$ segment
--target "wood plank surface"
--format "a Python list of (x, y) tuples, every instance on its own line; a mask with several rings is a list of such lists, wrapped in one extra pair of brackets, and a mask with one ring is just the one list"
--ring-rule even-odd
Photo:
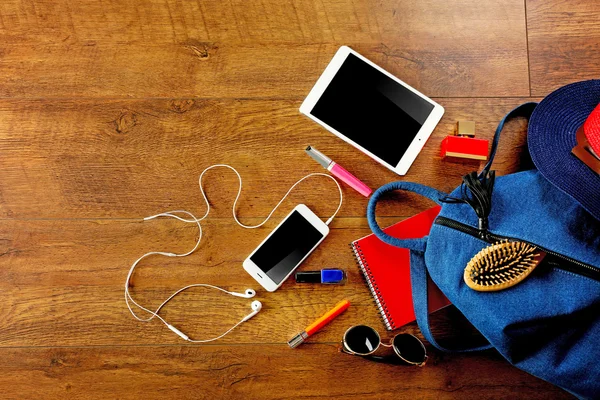
[[(65, 44), (0, 44), (1, 63), (0, 68), (4, 80), (0, 90), (0, 97), (17, 98), (121, 98), (144, 97), (243, 98), (304, 98), (341, 45), (349, 45), (357, 51), (430, 96), (458, 97), (479, 96), (528, 96), (525, 42), (520, 42), (509, 48), (500, 48), (492, 41), (473, 45), (458, 38), (450, 38), (447, 45), (420, 43), (408, 45), (403, 40), (391, 40), (385, 43), (340, 42), (330, 43), (227, 43), (192, 40), (177, 44), (126, 44), (97, 42)], [(487, 76), (503, 76), (502, 80), (488, 80)], [(503, 27), (511, 33), (515, 27), (509, 24)]]
[[(294, 182), (311, 172), (324, 172), (322, 168), (303, 152), (307, 145), (313, 145), (353, 172), (374, 189), (392, 180), (407, 179), (450, 191), (460, 184), (461, 176), (480, 167), (481, 163), (442, 161), (439, 154), (441, 141), (452, 132), (458, 119), (476, 120), (478, 137), (491, 139), (500, 117), (527, 98), (506, 99), (438, 99), (446, 109), (446, 114), (406, 176), (400, 177), (299, 114), (299, 101), (277, 100), (101, 100), (0, 100), (0, 169), (3, 173), (0, 195), (0, 218), (140, 218), (170, 209), (186, 209), (201, 216), (205, 210), (198, 186), (198, 177), (204, 168), (215, 163), (226, 163), (238, 168), (244, 183), (238, 209), (240, 217), (265, 217)], [(336, 187), (324, 178), (312, 178), (300, 186), (276, 215), (281, 216), (300, 201), (312, 205), (320, 216), (329, 217), (339, 202)], [(238, 182), (234, 174), (226, 169), (209, 172), (204, 186), (214, 207), (212, 216), (229, 217)], [(508, 124), (502, 139), (495, 167), (501, 173), (516, 172), (526, 139), (524, 121)], [(380, 215), (410, 216), (432, 203), (398, 194), (395, 202), (382, 204)], [(340, 216), (365, 216), (367, 199), (345, 186), (345, 197)]]
[(600, 78), (600, 64), (597, 56), (600, 51), (600, 2), (581, 0), (555, 0), (551, 1), (539, 0), (527, 0), (527, 16), (532, 94), (536, 96), (544, 96), (556, 89), (569, 83), (585, 80)]
[[(449, 9), (444, 2), (308, 1), (221, 1), (183, 2), (178, 0), (156, 1), (50, 1), (39, 4), (18, 0), (9, 0), (0, 5), (0, 72), (3, 77), (0, 97), (56, 98), (89, 97), (217, 97), (238, 98), (255, 97), (300, 98), (305, 96), (340, 45), (349, 45), (430, 96), (529, 96), (524, 11), (520, 0), (502, 2), (458, 0)], [(502, 75), (502, 80), (487, 78)]]
[[(399, 38), (409, 44), (413, 41), (437, 39), (445, 41), (453, 38), (442, 36), (450, 34), (467, 41), (478, 41), (487, 47), (497, 45), (489, 41), (499, 33), (508, 34), (506, 38), (524, 44), (524, 10), (519, 0), (497, 1), (456, 0), (451, 7), (442, 2), (430, 1), (419, 2), (356, 0), (348, 3), (331, 0), (246, 0), (189, 2), (178, 0), (153, 0), (141, 2), (134, 0), (77, 0), (39, 1), (34, 3), (24, 0), (5, 0), (0, 7), (1, 22), (0, 37), (3, 43), (35, 42), (48, 43), (83, 41), (89, 40), (118, 43), (178, 43), (190, 39), (205, 41), (219, 40), (244, 43), (284, 41), (298, 43), (319, 43), (345, 41), (378, 42)], [(505, 40), (504, 45), (511, 52), (510, 43)], [(504, 32), (513, 27), (517, 32)], [(411, 34), (402, 38), (401, 33)]]
[[(411, 180), (449, 192), (460, 183), (461, 176), (482, 166), (480, 162), (441, 160), (439, 146), (459, 118), (476, 121), (477, 137), (490, 139), (500, 118), (517, 104), (534, 100), (564, 83), (598, 76), (598, 6), (594, 1), (396, 0), (231, 0), (5, 0), (0, 3), (0, 303), (1, 398), (147, 398), (302, 399), (316, 397), (341, 399), (424, 398), (567, 398), (568, 394), (507, 364), (496, 352), (447, 356), (428, 347), (430, 360), (424, 368), (400, 367), (370, 362), (338, 352), (338, 343), (348, 326), (368, 323), (390, 339), (348, 246), (350, 242), (371, 232), (364, 216), (367, 199), (344, 186), (344, 203), (327, 239), (301, 267), (305, 270), (339, 266), (349, 275), (345, 286), (297, 285), (288, 280), (275, 294), (257, 290), (264, 310), (216, 344), (186, 345), (159, 322), (137, 323), (124, 306), (124, 281), (131, 263), (145, 251), (188, 251), (199, 234), (195, 226), (167, 220), (144, 221), (140, 218), (169, 209), (186, 209), (200, 216), (205, 212), (197, 182), (199, 172), (213, 163), (228, 163), (239, 169), (245, 183), (237, 210), (242, 223), (259, 224), (295, 180), (323, 169), (303, 153), (306, 146), (313, 144), (374, 188), (394, 180)], [(397, 176), (299, 114), (298, 107), (339, 46), (348, 45), (444, 105), (446, 114), (405, 178)], [(333, 183), (320, 178), (301, 184), (264, 227), (248, 231), (234, 224), (230, 211), (237, 189), (236, 177), (225, 169), (210, 172), (204, 185), (212, 207), (198, 252), (186, 258), (153, 257), (143, 261), (132, 279), (131, 292), (143, 305), (156, 306), (177, 288), (192, 283), (209, 283), (238, 291), (259, 286), (241, 269), (241, 262), (295, 204), (306, 203), (323, 218), (329, 217), (338, 203)], [(249, 312), (249, 301), (206, 289), (194, 289), (176, 298), (160, 314), (195, 339), (216, 336)], [(526, 167), (525, 121), (510, 122), (502, 138), (495, 166), (501, 175)], [(445, 343), (474, 343), (479, 339), (453, 306), (432, 315), (433, 332)], [(295, 351), (287, 348), (286, 341), (343, 297), (352, 301), (350, 309)], [(429, 201), (397, 193), (388, 197), (377, 209), (383, 227), (430, 207)], [(414, 322), (399, 330), (421, 336)]]
[(566, 394), (542, 381), (522, 373), (492, 355), (452, 355), (436, 356), (423, 368), (410, 368), (367, 362), (339, 352), (336, 344), (317, 344), (291, 350), (284, 345), (214, 346), (172, 346), (0, 349), (0, 357), (11, 362), (0, 365), (0, 384), (3, 388), (3, 397), (9, 399), (21, 398), (24, 392), (32, 398), (110, 398), (130, 399), (162, 399), (166, 398), (189, 399), (299, 399), (316, 398), (339, 399), (392, 399), (405, 398), (466, 399), (499, 398), (558, 399), (569, 398)]
[[(1, 317), (5, 324), (0, 337), (0, 346), (54, 346), (179, 344), (181, 340), (156, 320), (148, 324), (136, 322), (126, 309), (123, 284), (132, 262), (146, 252), (159, 250), (184, 252), (192, 248), (197, 237), (197, 227), (171, 221), (99, 220), (62, 220), (26, 221), (0, 221), (0, 253), (3, 263), (0, 272), (0, 301), (4, 305)], [(305, 270), (337, 267), (347, 272), (346, 285), (298, 285), (289, 280), (275, 293), (269, 293), (259, 288), (257, 297), (264, 305), (260, 314), (223, 339), (221, 343), (284, 343), (343, 298), (351, 300), (352, 308), (314, 338), (319, 342), (334, 342), (340, 340), (340, 332), (353, 324), (367, 323), (380, 329), (383, 333), (385, 329), (349, 246), (350, 242), (370, 233), (363, 218), (342, 218), (333, 225), (331, 234), (301, 267)], [(258, 285), (241, 269), (242, 261), (276, 225), (276, 220), (250, 233), (230, 221), (221, 219), (203, 224), (206, 235), (197, 252), (186, 258), (153, 257), (139, 263), (129, 288), (136, 301), (149, 308), (155, 308), (174, 291), (191, 283), (209, 283), (240, 292)], [(190, 335), (199, 339), (216, 336), (250, 313), (250, 300), (227, 296), (213, 289), (197, 288), (178, 296), (160, 314)], [(450, 339), (453, 334), (449, 319), (457, 317), (452, 310), (435, 315), (434, 331), (439, 337)], [(412, 323), (406, 330), (418, 334), (416, 325)], [(393, 218), (384, 218), (382, 223), (391, 222)]]

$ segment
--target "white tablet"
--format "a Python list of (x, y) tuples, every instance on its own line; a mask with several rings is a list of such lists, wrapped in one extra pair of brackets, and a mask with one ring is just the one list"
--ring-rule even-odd
[(443, 107), (346, 46), (342, 46), (337, 52), (300, 107), (300, 112), (314, 120), (334, 134), (357, 148), (396, 173), (404, 176), (445, 112)]

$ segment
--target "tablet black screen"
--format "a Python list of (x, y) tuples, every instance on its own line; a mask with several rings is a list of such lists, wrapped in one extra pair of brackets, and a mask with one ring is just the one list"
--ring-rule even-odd
[(314, 116), (394, 167), (397, 165), (435, 106), (360, 59), (350, 53), (324, 92), (311, 111)]

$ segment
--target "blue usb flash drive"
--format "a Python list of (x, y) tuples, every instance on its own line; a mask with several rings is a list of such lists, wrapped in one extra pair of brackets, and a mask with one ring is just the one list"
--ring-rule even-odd
[(299, 283), (314, 283), (333, 284), (337, 284), (342, 283), (345, 277), (344, 271), (339, 269), (325, 269), (318, 271), (300, 271), (295, 274), (296, 282)]

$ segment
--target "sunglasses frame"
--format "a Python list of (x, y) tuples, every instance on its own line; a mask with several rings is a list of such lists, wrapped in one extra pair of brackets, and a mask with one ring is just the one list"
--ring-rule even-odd
[[(375, 361), (385, 361), (386, 357), (372, 355), (382, 346), (388, 348), (393, 348), (395, 355), (404, 363), (415, 366), (422, 367), (426, 364), (428, 358), (425, 346), (421, 340), (415, 336), (409, 333), (399, 333), (392, 337), (389, 344), (384, 344), (379, 333), (376, 329), (375, 329), (367, 325), (354, 325), (347, 329), (344, 334), (342, 340), (342, 352), (348, 354), (362, 357), (374, 360)], [(373, 350), (367, 353), (358, 353), (351, 350), (347, 343), (346, 338), (348, 332), (355, 328), (362, 326), (366, 327), (372, 330), (377, 336), (379, 343)], [(424, 356), (424, 360), (420, 363), (413, 362), (404, 358), (394, 344), (394, 340), (400, 335), (405, 335), (410, 336), (415, 339), (419, 343), (423, 350)]]
[(591, 169), (598, 174), (600, 174), (600, 158), (593, 151), (585, 135), (583, 125), (577, 130), (576, 135), (577, 145), (572, 149), (572, 153), (580, 160)]

